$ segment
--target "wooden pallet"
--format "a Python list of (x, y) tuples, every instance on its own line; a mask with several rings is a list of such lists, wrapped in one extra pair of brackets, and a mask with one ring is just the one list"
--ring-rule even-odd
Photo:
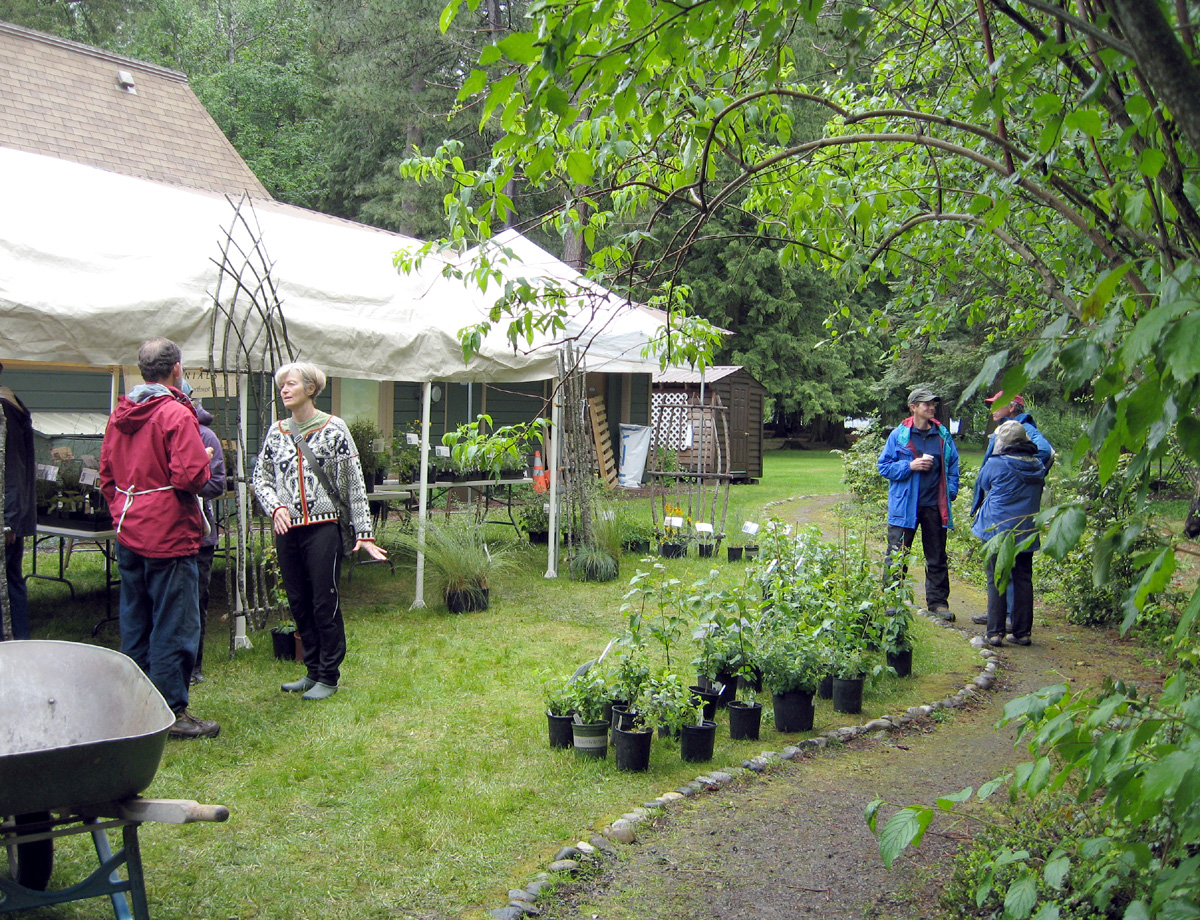
[(590, 397), (587, 401), (594, 445), (602, 480), (610, 488), (616, 488), (618, 484), (618, 469), (613, 450), (605, 403), (601, 397)]

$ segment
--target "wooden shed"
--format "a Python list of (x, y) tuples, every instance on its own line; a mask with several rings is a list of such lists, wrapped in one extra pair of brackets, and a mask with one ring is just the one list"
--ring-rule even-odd
[[(724, 448), (715, 441), (723, 436), (720, 424), (702, 424), (703, 417), (727, 420), (729, 447), (728, 468), (739, 482), (761, 478), (763, 467), (763, 425), (766, 388), (741, 366), (712, 366), (703, 372), (674, 368), (656, 374), (653, 379), (652, 422), (659, 446), (675, 449), (681, 468), (694, 469), (699, 461), (702, 469), (713, 470), (717, 455)], [(701, 412), (700, 405), (722, 407), (724, 411)]]

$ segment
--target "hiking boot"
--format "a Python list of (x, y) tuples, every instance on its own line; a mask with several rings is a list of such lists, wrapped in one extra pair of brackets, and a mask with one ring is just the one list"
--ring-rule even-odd
[(303, 693), (311, 689), (317, 682), (306, 675), (298, 680), (281, 684), (280, 691)]
[(1009, 643), (1022, 646), (1031, 646), (1031, 638), (1028, 636), (1016, 637), (1012, 635), (1008, 635), (1006, 639)]
[(1004, 641), (1000, 635), (991, 635), (986, 638), (986, 645), (993, 647), (1001, 647), (1004, 645)]
[(986, 614), (981, 614), (972, 616), (971, 620), (973, 624), (978, 625), (987, 625), (987, 618)]
[(928, 610), (931, 615), (947, 622), (954, 622), (956, 618), (954, 613), (950, 611), (946, 605), (930, 605)]
[(314, 683), (310, 689), (302, 695), (301, 700), (323, 700), (329, 698), (337, 692), (338, 688), (336, 685), (329, 685), (318, 681)]
[(185, 709), (178, 713), (175, 723), (168, 729), (168, 737), (179, 739), (202, 738), (215, 738), (219, 733), (221, 726), (215, 721), (197, 719)]

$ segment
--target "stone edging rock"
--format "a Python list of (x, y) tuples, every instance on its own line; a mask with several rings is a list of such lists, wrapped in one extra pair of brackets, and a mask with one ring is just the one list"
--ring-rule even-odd
[[(561, 848), (552, 861), (523, 888), (510, 890), (508, 903), (503, 907), (489, 910), (488, 915), (499, 920), (514, 920), (526, 916), (536, 916), (541, 913), (535, 903), (541, 893), (555, 883), (554, 874), (572, 875), (589, 863), (596, 863), (606, 858), (615, 858), (618, 846), (635, 843), (637, 825), (659, 814), (670, 805), (705, 791), (715, 791), (750, 773), (763, 773), (775, 763), (793, 760), (807, 752), (823, 749), (831, 742), (844, 743), (869, 733), (894, 731), (938, 710), (960, 708), (972, 697), (994, 686), (999, 659), (995, 650), (985, 644), (981, 635), (971, 635), (968, 642), (979, 651), (985, 663), (980, 673), (951, 696), (928, 704), (911, 707), (899, 716), (884, 716), (861, 725), (838, 728), (785, 747), (779, 752), (767, 751), (742, 763), (741, 767), (706, 772), (687, 784), (634, 808), (585, 841)], [(968, 631), (921, 610), (920, 614), (938, 625), (968, 635)]]

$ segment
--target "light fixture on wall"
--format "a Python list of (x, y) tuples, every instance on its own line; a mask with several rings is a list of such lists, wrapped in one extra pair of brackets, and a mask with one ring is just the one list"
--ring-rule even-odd
[[(440, 401), (442, 397), (442, 389), (438, 384), (432, 384), (430, 394), (431, 402), (435, 403)], [(423, 398), (423, 385), (417, 385), (415, 392), (417, 401), (420, 402)]]

